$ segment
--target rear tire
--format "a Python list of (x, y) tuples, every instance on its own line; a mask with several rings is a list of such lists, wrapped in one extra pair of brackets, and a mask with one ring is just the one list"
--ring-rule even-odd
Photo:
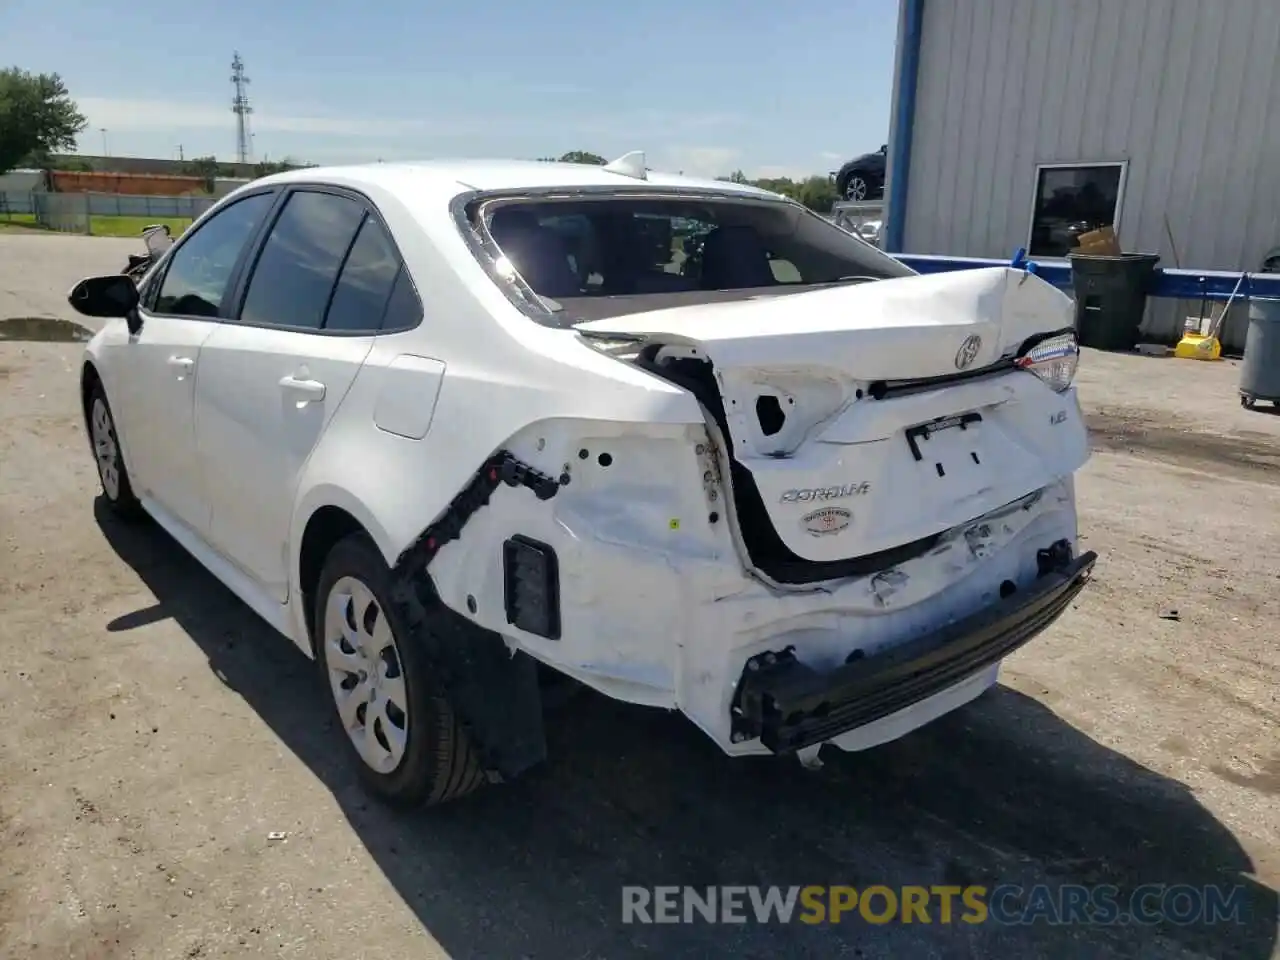
[(114, 514), (124, 520), (133, 522), (143, 518), (145, 513), (133, 490), (121, 451), (116, 424), (102, 384), (98, 382), (91, 388), (87, 411), (87, 427), (104, 498)]
[(338, 725), (364, 784), (377, 798), (398, 807), (432, 806), (468, 794), (487, 781), (479, 759), (457, 717), (434, 678), (421, 645), (416, 643), (390, 603), (390, 570), (368, 535), (358, 532), (337, 543), (327, 556), (316, 591), (316, 658), (335, 706)]

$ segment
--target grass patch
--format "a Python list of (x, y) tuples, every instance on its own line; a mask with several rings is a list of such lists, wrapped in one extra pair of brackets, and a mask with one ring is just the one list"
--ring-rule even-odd
[(34, 214), (5, 213), (0, 215), (0, 231), (6, 228), (23, 229), (43, 229), (36, 223)]
[[(90, 235), (105, 237), (128, 238), (140, 237), (143, 228), (153, 224), (167, 224), (175, 240), (193, 223), (192, 219), (185, 218), (132, 216), (91, 216), (90, 221)], [(15, 230), (43, 230), (48, 229), (36, 222), (35, 214), (0, 214), (0, 230), (11, 228)]]
[(90, 233), (95, 236), (131, 238), (139, 237), (143, 228), (152, 224), (166, 224), (176, 240), (193, 221), (187, 218), (132, 216), (91, 216), (90, 221)]

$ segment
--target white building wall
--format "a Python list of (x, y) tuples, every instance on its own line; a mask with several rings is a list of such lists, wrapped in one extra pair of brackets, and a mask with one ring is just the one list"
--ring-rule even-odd
[[(926, 0), (903, 246), (904, 252), (1000, 258), (1027, 244), (1038, 163), (1129, 160), (1118, 224), (1119, 240), (1125, 250), (1160, 253), (1162, 266), (1228, 270), (1257, 269), (1265, 252), (1280, 243), (1280, 0)], [(1189, 307), (1164, 303), (1149, 310), (1147, 329), (1168, 335)], [(1166, 217), (1178, 251), (1175, 258), (1166, 227)]]

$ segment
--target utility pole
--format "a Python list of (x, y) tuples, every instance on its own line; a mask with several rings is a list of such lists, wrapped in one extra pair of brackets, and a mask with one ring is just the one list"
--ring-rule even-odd
[(250, 80), (244, 73), (244, 64), (238, 52), (233, 55), (231, 80), (235, 91), (232, 108), (237, 118), (237, 159), (239, 163), (248, 163), (252, 154), (248, 117), (253, 112), (246, 90)]
[(185, 160), (183, 145), (179, 143), (178, 147), (179, 161), (182, 162)]
[(110, 153), (108, 139), (108, 129), (104, 127), (99, 129), (102, 136), (103, 144), (103, 155), (106, 157), (110, 157)]

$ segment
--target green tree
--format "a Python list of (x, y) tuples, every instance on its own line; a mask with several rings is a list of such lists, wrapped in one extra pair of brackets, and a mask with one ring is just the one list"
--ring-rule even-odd
[(787, 177), (748, 179), (740, 169), (732, 174), (716, 178), (723, 181), (752, 185), (785, 196), (802, 204), (818, 213), (829, 213), (834, 202), (838, 199), (835, 188), (829, 176), (814, 175), (798, 182)]
[(813, 175), (798, 184), (795, 199), (813, 211), (824, 214), (829, 213), (833, 205), (838, 199), (837, 191), (829, 176), (821, 175)]
[(296, 161), (289, 157), (285, 157), (282, 161), (271, 161), (265, 158), (261, 161), (255, 164), (254, 175), (259, 178), (283, 172), (309, 167), (314, 165), (300, 161)]
[(42, 159), (46, 162), (31, 164), (44, 169), (72, 172), (93, 172), (93, 165), (88, 161), (77, 157), (57, 156), (50, 155)]
[(74, 149), (77, 136), (87, 127), (87, 121), (71, 98), (64, 83), (57, 74), (33, 74), (15, 67), (0, 70), (0, 174), (12, 170), (23, 162), (46, 165), (50, 156), (57, 151)]
[(578, 150), (574, 150), (565, 153), (558, 158), (558, 162), (600, 165), (606, 165), (608, 162), (604, 157), (590, 152)]
[(185, 169), (188, 175), (198, 177), (203, 180), (203, 189), (209, 193), (213, 193), (215, 189), (215, 181), (223, 172), (215, 157), (213, 155), (195, 158), (185, 164)]

